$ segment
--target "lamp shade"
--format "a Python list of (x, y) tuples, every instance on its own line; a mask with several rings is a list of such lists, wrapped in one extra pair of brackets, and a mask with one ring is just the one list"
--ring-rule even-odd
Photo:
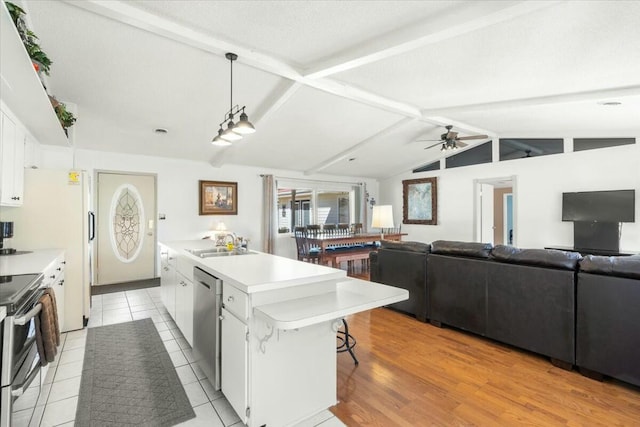
[(255, 129), (252, 123), (248, 121), (248, 117), (246, 113), (242, 112), (240, 116), (240, 120), (233, 129), (233, 132), (243, 135), (248, 134), (254, 133)]
[(393, 228), (394, 226), (392, 205), (377, 205), (373, 207), (371, 228)]
[(220, 137), (223, 132), (222, 128), (220, 128), (217, 135), (214, 137), (211, 143), (216, 146), (227, 146), (231, 145), (231, 142), (225, 140)]

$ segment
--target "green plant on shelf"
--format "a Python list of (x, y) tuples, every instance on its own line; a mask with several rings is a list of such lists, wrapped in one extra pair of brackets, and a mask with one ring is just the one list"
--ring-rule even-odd
[(10, 2), (5, 3), (27, 52), (33, 63), (36, 71), (42, 71), (48, 76), (52, 62), (41, 48), (38, 42), (38, 38), (35, 33), (28, 29), (23, 17), (26, 14), (22, 8)]
[(74, 125), (76, 119), (73, 114), (66, 109), (66, 105), (63, 103), (59, 103), (53, 107), (59, 120), (66, 134), (68, 128)]

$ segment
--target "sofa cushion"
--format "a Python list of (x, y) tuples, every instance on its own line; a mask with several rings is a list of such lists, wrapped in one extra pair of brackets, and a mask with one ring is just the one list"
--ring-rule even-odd
[(580, 271), (589, 273), (625, 277), (636, 279), (640, 279), (640, 255), (628, 256), (602, 256), (588, 255), (580, 261)]
[(569, 270), (577, 270), (578, 261), (582, 258), (580, 254), (576, 252), (568, 252), (551, 249), (522, 249), (504, 245), (497, 245), (492, 249), (491, 254), (492, 258), (501, 262), (537, 266), (555, 268)]
[(452, 255), (480, 258), (488, 258), (493, 245), (489, 243), (463, 242), (439, 240), (431, 243), (431, 252), (435, 254)]
[(429, 253), (431, 246), (427, 243), (409, 241), (405, 242), (397, 241), (386, 240), (382, 240), (380, 248), (384, 249), (388, 249), (401, 250), (413, 252), (424, 253)]

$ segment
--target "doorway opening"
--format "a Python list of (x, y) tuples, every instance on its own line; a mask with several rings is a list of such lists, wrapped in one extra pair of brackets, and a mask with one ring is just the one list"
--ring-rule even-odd
[(490, 243), (494, 245), (500, 244), (515, 246), (517, 241), (517, 207), (516, 176), (494, 178), (474, 180), (475, 209), (474, 214), (474, 241), (479, 242)]

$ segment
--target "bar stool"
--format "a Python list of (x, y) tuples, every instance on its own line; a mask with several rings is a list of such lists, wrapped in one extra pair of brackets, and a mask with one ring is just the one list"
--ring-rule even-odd
[(343, 317), (342, 320), (344, 330), (337, 330), (337, 339), (339, 343), (337, 348), (337, 352), (340, 353), (348, 351), (354, 361), (355, 365), (360, 364), (356, 357), (353, 349), (356, 345), (356, 341), (354, 337), (349, 333), (348, 324), (346, 320)]

